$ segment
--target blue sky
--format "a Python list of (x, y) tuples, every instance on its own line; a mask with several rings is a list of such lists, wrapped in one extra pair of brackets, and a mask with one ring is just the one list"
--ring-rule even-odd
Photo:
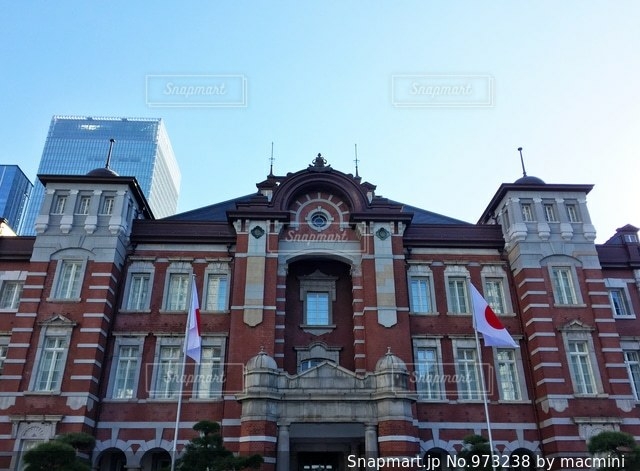
[[(523, 146), (528, 173), (551, 183), (595, 183), (588, 201), (600, 243), (626, 223), (640, 226), (637, 137), (640, 124), (640, 37), (637, 22), (640, 17), (640, 3), (634, 1), (438, 2), (416, 1), (378, 2), (324, 0), (320, 2), (271, 1), (99, 2), (0, 2), (0, 163), (17, 163), (34, 180), (52, 114), (164, 118), (183, 176), (179, 212), (253, 192), (268, 172), (272, 140), (275, 148), (274, 173), (281, 174), (305, 168), (320, 151), (335, 169), (353, 173), (354, 143), (358, 145), (361, 177), (377, 186), (378, 195), (475, 223), (501, 183), (512, 182), (522, 175), (517, 147)], [(149, 106), (149, 76), (181, 76), (176, 83), (190, 84), (184, 76), (221, 75), (242, 76), (246, 81), (246, 107), (193, 107), (193, 97), (183, 107)], [(474, 76), (494, 84), (489, 106), (460, 106), (479, 103), (476, 96), (444, 97), (459, 106), (434, 107), (428, 96), (414, 95), (416, 107), (399, 107), (393, 79), (405, 76), (456, 76), (463, 84)], [(430, 78), (427, 84), (455, 84), (451, 78)], [(229, 93), (236, 93), (234, 78), (225, 78)], [(200, 97), (219, 104), (229, 96)], [(162, 88), (151, 97), (163, 104)]]

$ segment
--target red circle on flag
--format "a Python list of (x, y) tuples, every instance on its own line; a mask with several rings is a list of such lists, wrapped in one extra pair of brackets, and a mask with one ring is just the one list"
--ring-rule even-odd
[(485, 318), (488, 324), (495, 329), (496, 329), (500, 330), (505, 328), (504, 327), (498, 318), (491, 308), (491, 307), (487, 305), (485, 309)]

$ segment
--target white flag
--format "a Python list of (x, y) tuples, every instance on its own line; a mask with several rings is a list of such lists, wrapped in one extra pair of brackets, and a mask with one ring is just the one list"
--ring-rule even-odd
[(200, 363), (201, 357), (201, 347), (200, 322), (200, 314), (195, 281), (195, 277), (192, 277), (191, 298), (190, 308), (188, 314), (186, 334), (184, 349), (185, 354), (191, 358), (197, 363)]

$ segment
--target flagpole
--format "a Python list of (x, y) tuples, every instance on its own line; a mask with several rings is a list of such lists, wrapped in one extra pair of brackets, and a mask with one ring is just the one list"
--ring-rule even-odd
[[(493, 451), (494, 453), (493, 443), (488, 404), (487, 391), (483, 368), (482, 357), (482, 352), (479, 339), (475, 316), (474, 314), (473, 300), (473, 296), (469, 296), (473, 321), (473, 327), (475, 336), (476, 348), (479, 362), (480, 378), (482, 386), (482, 393), (485, 416), (487, 428), (490, 451), (491, 467), (493, 471), (495, 471), (495, 467), (493, 461)], [(468, 294), (471, 294), (470, 289)]]
[[(182, 364), (181, 371), (179, 378), (179, 390), (175, 425), (174, 430), (174, 435), (171, 458), (171, 471), (175, 471), (176, 459), (177, 444), (181, 412), (183, 389), (183, 382), (186, 365), (186, 348), (183, 346)], [(189, 328), (189, 310), (187, 313), (187, 319), (185, 329), (184, 341), (186, 345)], [(190, 291), (193, 291), (193, 282), (190, 285)], [(190, 300), (191, 300), (194, 293), (190, 293)], [(195, 279), (195, 273), (191, 276)], [(191, 310), (191, 302), (188, 309)]]

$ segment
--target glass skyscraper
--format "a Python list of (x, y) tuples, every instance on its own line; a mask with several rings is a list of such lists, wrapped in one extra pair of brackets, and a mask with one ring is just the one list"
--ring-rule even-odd
[[(111, 138), (115, 139), (109, 167), (120, 176), (135, 176), (156, 218), (161, 218), (176, 214), (181, 177), (180, 171), (162, 120), (155, 118), (120, 118), (61, 116), (53, 116), (37, 174), (56, 174), (83, 175), (94, 169), (105, 166)], [(34, 224), (44, 198), (44, 186), (36, 180), (21, 233), (25, 235), (34, 234)]]
[(5, 218), (15, 233), (19, 233), (26, 211), (27, 206), (33, 185), (27, 177), (17, 165), (0, 165), (0, 217)]

